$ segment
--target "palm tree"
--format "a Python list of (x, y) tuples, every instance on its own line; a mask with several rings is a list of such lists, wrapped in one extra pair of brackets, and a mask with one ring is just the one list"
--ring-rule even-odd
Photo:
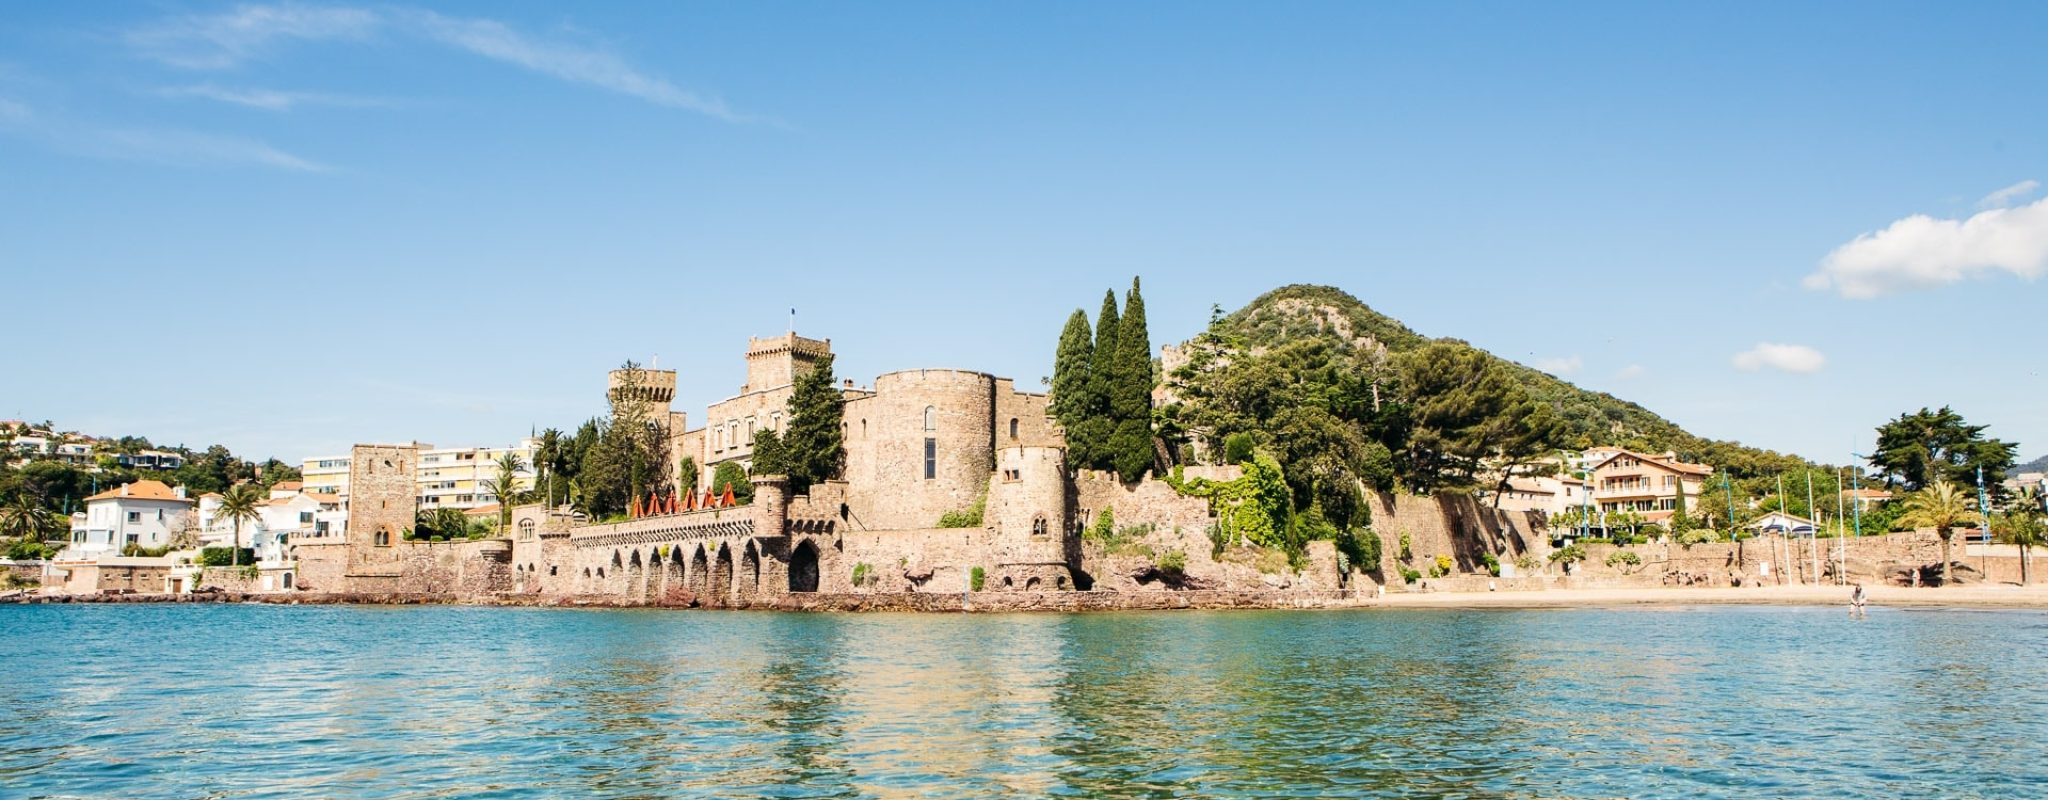
[(552, 481), (561, 471), (558, 465), (566, 459), (563, 434), (559, 429), (549, 428), (541, 432), (535, 449), (534, 468), (536, 472), (534, 489), (543, 493), (543, 505), (553, 506), (555, 502)]
[(1945, 480), (1937, 480), (1930, 485), (1908, 496), (1905, 501), (1904, 512), (1897, 522), (1910, 526), (1934, 528), (1940, 538), (1942, 563), (1942, 586), (1949, 586), (1951, 582), (1951, 551), (1953, 531), (1958, 526), (1978, 516), (1972, 507), (1974, 503), (1967, 493)]
[(2027, 486), (2014, 493), (2005, 515), (2007, 519), (2006, 529), (1999, 534), (1999, 540), (2004, 543), (2017, 545), (2020, 549), (2021, 585), (2030, 585), (2029, 550), (2034, 547), (2048, 547), (2048, 512), (2041, 489), (2035, 486)]
[(252, 484), (242, 483), (228, 488), (215, 512), (233, 525), (233, 539), (230, 545), (231, 565), (239, 566), (240, 532), (244, 520), (256, 520), (259, 516), (258, 508), (267, 499), (262, 491)]
[(44, 534), (52, 528), (54, 517), (49, 510), (25, 491), (10, 505), (0, 510), (0, 533), (8, 537), (39, 542), (43, 539)]
[(506, 452), (495, 461), (496, 475), (484, 482), (485, 490), (498, 497), (500, 524), (499, 529), (501, 533), (509, 524), (511, 506), (518, 501), (523, 493), (518, 484), (518, 473), (526, 466), (518, 454), (513, 452)]

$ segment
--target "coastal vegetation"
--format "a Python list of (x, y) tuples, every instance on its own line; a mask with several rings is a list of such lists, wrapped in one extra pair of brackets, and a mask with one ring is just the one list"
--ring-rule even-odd
[(1972, 501), (1966, 492), (1944, 479), (1936, 479), (1931, 483), (1903, 500), (1904, 513), (1898, 520), (1900, 525), (1934, 528), (1941, 546), (1941, 584), (1946, 587), (1952, 583), (1952, 542), (1955, 529), (1977, 517)]
[(1153, 429), (1152, 390), (1156, 384), (1149, 334), (1139, 280), (1134, 277), (1119, 314), (1114, 290), (1107, 291), (1092, 328), (1084, 311), (1076, 309), (1062, 331), (1056, 351), (1049, 412), (1066, 430), (1070, 465), (1076, 468), (1105, 470), (1128, 482), (1138, 480), (1158, 463)]
[(811, 368), (795, 378), (786, 408), (788, 422), (783, 431), (768, 429), (755, 433), (753, 464), (753, 473), (757, 475), (781, 474), (788, 479), (791, 493), (803, 494), (814, 484), (839, 477), (844, 467), (844, 396), (834, 384), (833, 356), (827, 355)]

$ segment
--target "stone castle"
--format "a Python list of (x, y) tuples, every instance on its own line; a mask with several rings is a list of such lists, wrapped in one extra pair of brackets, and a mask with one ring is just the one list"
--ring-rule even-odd
[[(708, 485), (716, 466), (728, 462), (750, 467), (756, 431), (784, 429), (795, 378), (830, 354), (831, 343), (790, 334), (748, 342), (745, 382), (736, 395), (708, 406), (705, 424), (691, 429), (687, 413), (671, 409), (677, 373), (654, 369), (614, 370), (608, 385), (614, 399), (642, 403), (646, 418), (669, 429), (671, 475), (686, 456), (700, 465), (698, 485), (625, 521), (598, 524), (536, 505), (515, 508), (508, 538), (470, 542), (424, 542), (405, 539), (416, 512), (413, 483), (418, 453), (408, 445), (357, 445), (351, 461), (348, 521), (342, 535), (293, 541), (303, 591), (352, 593), (517, 594), (720, 605), (804, 592), (966, 592), (979, 578), (985, 591), (1056, 591), (1090, 587), (1078, 534), (1098, 510), (1114, 507), (1117, 519), (1187, 526), (1199, 537), (1209, 518), (1205, 500), (1179, 497), (1154, 480), (1128, 487), (1107, 476), (1069, 471), (1061, 432), (1048, 417), (1046, 395), (1019, 391), (1012, 380), (970, 370), (924, 369), (886, 373), (866, 389), (844, 382), (844, 475), (794, 495), (780, 476), (755, 476), (751, 504), (731, 504)], [(982, 507), (982, 524), (961, 528), (937, 528), (942, 515)]]

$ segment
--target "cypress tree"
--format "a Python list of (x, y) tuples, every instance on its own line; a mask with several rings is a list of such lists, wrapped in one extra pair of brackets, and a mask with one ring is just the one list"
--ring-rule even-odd
[(788, 406), (789, 422), (778, 442), (780, 448), (779, 459), (786, 468), (791, 492), (804, 492), (814, 483), (839, 477), (844, 465), (844, 396), (833, 384), (833, 357), (827, 356), (811, 369), (796, 378)]
[(1069, 318), (1059, 340), (1052, 382), (1051, 412), (1054, 418), (1064, 426), (1071, 428), (1076, 425), (1089, 405), (1091, 361), (1093, 357), (1092, 333), (1086, 312), (1077, 308)]
[(1116, 430), (1111, 401), (1115, 390), (1120, 322), (1114, 290), (1105, 293), (1101, 310), (1097, 317), (1089, 377), (1088, 408), (1079, 411), (1080, 421), (1068, 431), (1070, 452), (1078, 466), (1097, 469), (1113, 469), (1113, 454), (1109, 447), (1109, 440)]
[(1146, 315), (1138, 278), (1134, 277), (1118, 327), (1112, 394), (1110, 398), (1111, 414), (1114, 424), (1110, 445), (1112, 465), (1124, 480), (1137, 480), (1153, 464), (1154, 458), (1151, 430), (1151, 407), (1152, 371)]

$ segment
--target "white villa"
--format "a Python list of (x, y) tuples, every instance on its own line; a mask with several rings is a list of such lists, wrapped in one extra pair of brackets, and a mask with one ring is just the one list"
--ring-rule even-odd
[(69, 542), (58, 556), (58, 560), (89, 560), (104, 555), (119, 555), (128, 544), (146, 548), (161, 548), (171, 544), (175, 536), (192, 527), (195, 501), (187, 497), (184, 488), (174, 489), (159, 481), (144, 479), (94, 495), (85, 499), (86, 511), (73, 515)]

